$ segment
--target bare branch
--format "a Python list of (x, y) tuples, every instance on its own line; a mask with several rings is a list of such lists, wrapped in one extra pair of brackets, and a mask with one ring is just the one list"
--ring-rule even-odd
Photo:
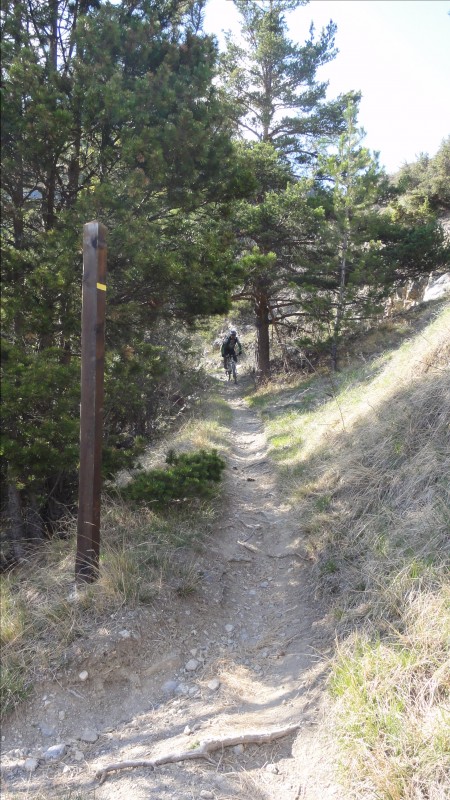
[(99, 780), (100, 785), (104, 782), (106, 775), (110, 772), (131, 768), (144, 767), (152, 770), (157, 766), (170, 763), (178, 763), (182, 761), (204, 758), (208, 760), (209, 753), (240, 744), (254, 744), (261, 745), (286, 736), (297, 731), (302, 723), (295, 723), (290, 725), (270, 731), (259, 732), (255, 731), (249, 731), (205, 740), (199, 743), (197, 747), (184, 751), (176, 751), (151, 759), (127, 760), (110, 764), (98, 770), (95, 775)]

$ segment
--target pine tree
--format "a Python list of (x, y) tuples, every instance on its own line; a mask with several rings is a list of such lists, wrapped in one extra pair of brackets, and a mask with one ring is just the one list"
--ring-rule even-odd
[(356, 103), (349, 102), (345, 115), (346, 128), (340, 137), (333, 154), (325, 147), (319, 158), (316, 174), (316, 185), (310, 201), (323, 211), (321, 231), (315, 242), (317, 263), (311, 271), (306, 270), (296, 280), (299, 289), (298, 304), (314, 323), (315, 328), (329, 344), (332, 368), (337, 370), (339, 341), (368, 320), (375, 318), (383, 311), (383, 304), (396, 285), (424, 274), (444, 263), (448, 253), (440, 227), (426, 209), (414, 215), (406, 213), (399, 203), (391, 200), (387, 176), (379, 167), (377, 154), (373, 155), (363, 145), (365, 133), (357, 124), (358, 108)]
[[(296, 0), (234, 0), (243, 20), (242, 36), (244, 45), (237, 45), (229, 36), (227, 51), (223, 61), (224, 79), (233, 100), (238, 130), (265, 146), (268, 160), (278, 159), (277, 175), (285, 175), (281, 186), (279, 178), (252, 200), (252, 205), (260, 204), (260, 219), (265, 218), (264, 205), (268, 204), (271, 210), (259, 233), (255, 226), (247, 228), (238, 220), (242, 240), (257, 248), (258, 269), (247, 272), (244, 294), (251, 297), (254, 306), (257, 335), (257, 372), (264, 379), (270, 372), (269, 325), (286, 316), (279, 309), (287, 309), (289, 302), (285, 295), (295, 271), (304, 269), (301, 261), (310, 258), (313, 214), (305, 201), (300, 199), (301, 190), (309, 191), (308, 183), (298, 178), (316, 158), (319, 137), (333, 137), (342, 127), (346, 99), (341, 98), (331, 103), (325, 103), (326, 84), (318, 82), (316, 75), (318, 68), (335, 56), (334, 42), (335, 26), (331, 21), (316, 39), (312, 26), (309, 38), (302, 47), (288, 39), (285, 12), (305, 4)], [(291, 230), (284, 222), (280, 227), (272, 215), (277, 193), (280, 212), (274, 216), (283, 219), (283, 205), (289, 208), (287, 217), (292, 225)], [(255, 149), (255, 161), (259, 162), (263, 151)], [(295, 193), (297, 204), (296, 212), (291, 199)], [(246, 216), (241, 205), (238, 212)], [(275, 228), (269, 228), (273, 220)]]
[[(345, 114), (346, 131), (340, 136), (335, 155), (324, 154), (319, 162), (319, 174), (331, 184), (332, 202), (332, 212), (329, 216), (326, 239), (328, 252), (322, 254), (325, 272), (331, 283), (329, 294), (331, 353), (332, 368), (336, 369), (339, 336), (348, 315), (354, 321), (363, 310), (367, 313), (373, 298), (370, 289), (380, 281), (382, 262), (381, 244), (377, 237), (377, 230), (380, 226), (377, 204), (385, 188), (385, 179), (377, 161), (362, 144), (365, 132), (357, 127), (357, 105), (350, 101)], [(373, 280), (376, 274), (379, 280)]]
[[(69, 503), (75, 483), (78, 446), (78, 385), (80, 338), (81, 269), (80, 244), (82, 224), (98, 217), (108, 227), (108, 353), (108, 370), (127, 360), (125, 345), (133, 351), (134, 376), (158, 371), (146, 362), (151, 357), (159, 363), (158, 350), (140, 347), (161, 315), (190, 322), (198, 315), (228, 308), (232, 277), (229, 233), (221, 222), (221, 210), (241, 189), (246, 177), (235, 164), (227, 117), (213, 82), (218, 54), (214, 42), (200, 31), (202, 0), (135, 0), (112, 4), (89, 0), (13, 0), (4, 4), (2, 12), (2, 156), (3, 162), (2, 215), (4, 327), (3, 370), (4, 461), (8, 467), (1, 480), (10, 487), (13, 538), (20, 543), (27, 508), (45, 509), (49, 496)], [(125, 391), (117, 381), (109, 381), (118, 393)], [(151, 406), (141, 398), (142, 415)]]

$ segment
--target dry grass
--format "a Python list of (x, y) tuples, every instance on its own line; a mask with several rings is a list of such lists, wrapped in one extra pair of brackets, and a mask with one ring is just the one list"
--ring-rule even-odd
[(349, 797), (389, 800), (442, 800), (450, 794), (450, 660), (450, 593), (448, 575), (450, 536), (450, 314), (448, 305), (422, 330), (395, 348), (351, 365), (330, 383), (324, 375), (277, 391), (269, 387), (259, 397), (283, 487), (296, 504), (307, 550), (315, 557), (319, 590), (330, 604), (336, 625), (337, 647), (329, 684), (336, 701), (335, 722), (340, 734)]
[[(100, 576), (98, 581), (81, 589), (74, 584), (76, 520), (67, 520), (61, 538), (56, 538), (40, 547), (39, 553), (15, 571), (2, 575), (0, 581), (1, 619), (1, 714), (9, 713), (27, 694), (43, 673), (58, 671), (70, 644), (117, 610), (153, 603), (163, 592), (185, 597), (196, 591), (201, 577), (196, 564), (196, 552), (210, 532), (217, 513), (218, 500), (196, 504), (197, 508), (170, 514), (158, 514), (147, 508), (131, 509), (113, 492), (102, 500)], [(192, 450), (201, 447), (214, 447), (224, 452), (228, 446), (228, 409), (219, 399), (213, 397), (200, 408), (198, 418), (192, 417), (173, 438), (169, 445), (179, 450)], [(165, 442), (159, 453), (159, 458), (166, 454), (169, 443)]]

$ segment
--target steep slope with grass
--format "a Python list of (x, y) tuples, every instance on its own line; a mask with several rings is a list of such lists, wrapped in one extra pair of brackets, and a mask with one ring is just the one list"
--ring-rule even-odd
[[(322, 376), (275, 391), (272, 385), (251, 400), (262, 409), (284, 492), (295, 504), (302, 531), (301, 540), (315, 561), (318, 590), (329, 602), (337, 633), (337, 644), (329, 685), (335, 704), (335, 722), (343, 753), (343, 766), (350, 796), (388, 800), (446, 798), (450, 790), (449, 641), (450, 631), (448, 565), (450, 529), (450, 307), (440, 311), (420, 310), (403, 319), (402, 326), (411, 325), (409, 335), (399, 347), (364, 356), (364, 348), (376, 348), (377, 341), (360, 341), (359, 354), (339, 376)], [(391, 323), (378, 332), (378, 342), (403, 333)]]
[[(73, 537), (53, 541), (30, 568), (6, 576), (2, 582), (4, 699), (9, 706), (2, 729), (4, 800), (198, 800), (204, 798), (247, 800), (444, 800), (448, 795), (449, 582), (448, 578), (450, 442), (450, 308), (441, 305), (416, 310), (355, 343), (344, 370), (336, 375), (318, 372), (254, 390), (249, 377), (236, 387), (219, 381), (195, 417), (145, 459), (144, 468), (160, 470), (168, 452), (216, 451), (227, 463), (224, 479), (213, 492), (181, 502), (175, 495), (176, 469), (164, 486), (164, 503), (129, 505), (112, 486), (103, 507), (101, 580), (83, 591), (73, 592)], [(141, 762), (199, 750), (205, 739), (219, 746), (208, 760), (167, 763), (153, 770)], [(168, 456), (173, 465), (190, 465), (190, 459)], [(56, 759), (46, 756), (51, 745), (63, 747)], [(96, 772), (114, 766), (100, 786)], [(235, 745), (221, 748), (231, 735)], [(270, 739), (281, 728), (284, 737)]]

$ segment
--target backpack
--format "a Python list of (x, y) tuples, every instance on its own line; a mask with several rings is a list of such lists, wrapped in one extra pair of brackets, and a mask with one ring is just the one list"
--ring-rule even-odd
[[(230, 342), (231, 338), (231, 334), (228, 334), (224, 339), (222, 343), (221, 350), (221, 355), (223, 356), (225, 355), (225, 351)], [(235, 345), (237, 342), (237, 335), (235, 338)]]

